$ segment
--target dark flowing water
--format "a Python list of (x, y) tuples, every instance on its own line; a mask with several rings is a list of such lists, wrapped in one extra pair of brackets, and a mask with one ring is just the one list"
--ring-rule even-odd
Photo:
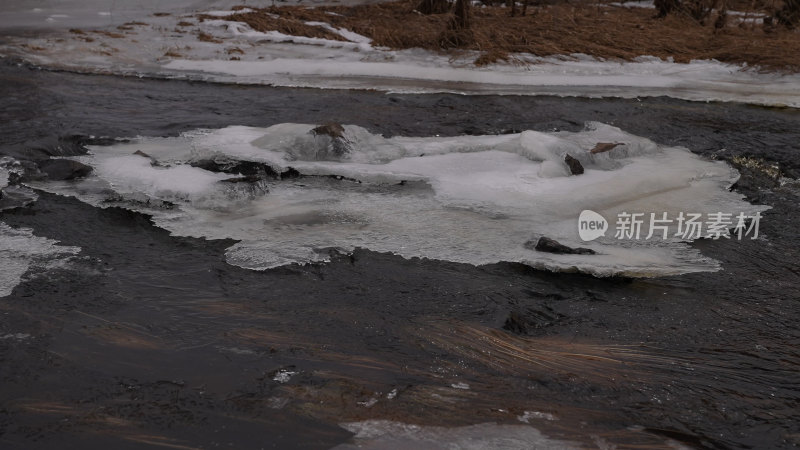
[[(476, 267), (361, 251), (326, 264), (253, 272), (225, 264), (223, 250), (232, 243), (173, 237), (152, 225), (146, 216), (115, 208), (101, 210), (72, 199), (42, 193), (34, 206), (0, 212), (3, 222), (83, 249), (71, 266), (31, 275), (0, 303), (0, 336), (27, 334), (27, 339), (0, 339), (0, 448), (135, 448), (151, 446), (186, 448), (330, 448), (351, 438), (337, 423), (383, 418), (416, 424), (455, 426), (491, 422), (515, 424), (525, 410), (551, 414), (558, 420), (530, 419), (531, 424), (549, 436), (588, 446), (663, 447), (671, 442), (699, 448), (794, 448), (800, 445), (800, 249), (796, 227), (800, 218), (798, 190), (781, 186), (757, 170), (744, 169), (738, 188), (754, 202), (771, 205), (760, 226), (765, 240), (696, 242), (703, 253), (722, 262), (724, 271), (650, 280), (598, 279), (583, 275), (547, 273), (511, 263)], [(384, 135), (484, 134), (525, 130), (580, 129), (584, 121), (601, 121), (664, 144), (683, 145), (700, 154), (728, 159), (738, 155), (767, 159), (795, 178), (800, 172), (800, 114), (797, 110), (683, 102), (669, 99), (599, 100), (544, 97), (469, 97), (450, 95), (391, 95), (369, 92), (281, 89), (56, 73), (5, 63), (0, 68), (0, 154), (29, 159), (80, 151), (81, 136), (171, 136), (194, 128), (335, 121), (359, 125)], [(284, 384), (276, 375), (293, 373)]]

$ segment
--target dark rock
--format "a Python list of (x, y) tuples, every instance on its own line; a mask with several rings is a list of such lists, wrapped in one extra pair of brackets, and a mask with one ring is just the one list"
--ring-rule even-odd
[(620, 145), (623, 145), (623, 143), (616, 143), (598, 142), (590, 151), (590, 153), (595, 154), (600, 153), (607, 152), (615, 148)]
[(569, 167), (570, 171), (572, 175), (579, 175), (584, 173), (584, 169), (580, 162), (580, 161), (568, 154), (565, 154), (565, 161)]
[(156, 166), (156, 167), (160, 166), (159, 162), (154, 158), (148, 154), (140, 150), (134, 151), (134, 155), (141, 156), (149, 159), (152, 166)]
[(301, 176), (300, 172), (295, 169), (291, 167), (290, 167), (285, 171), (281, 173), (280, 174), (280, 179), (289, 179), (298, 178)]
[(123, 143), (128, 143), (131, 141), (128, 139), (121, 138), (101, 137), (86, 137), (81, 139), (84, 145), (107, 146)]
[(335, 123), (329, 123), (317, 127), (311, 130), (311, 134), (315, 136), (325, 136), (329, 141), (320, 148), (317, 148), (314, 158), (317, 160), (339, 160), (342, 156), (347, 155), (351, 152), (351, 142), (344, 136), (345, 130), (341, 124)]
[(71, 180), (77, 178), (85, 177), (93, 171), (92, 167), (76, 161), (65, 159), (50, 159), (38, 163), (39, 169), (41, 172), (45, 173), (50, 180)]
[(332, 138), (344, 138), (344, 128), (341, 124), (335, 123), (328, 123), (317, 127), (311, 130), (311, 133), (315, 135), (326, 135)]
[(552, 239), (542, 236), (534, 245), (533, 241), (529, 241), (524, 244), (525, 248), (538, 251), (559, 254), (588, 254), (586, 255), (597, 254), (594, 250), (587, 248), (572, 248), (562, 244)]
[(275, 171), (272, 167), (263, 163), (248, 161), (238, 161), (232, 160), (222, 161), (207, 159), (192, 161), (190, 164), (191, 166), (217, 173), (239, 174), (246, 177), (255, 177), (275, 179), (280, 178), (280, 174)]
[(248, 176), (236, 177), (224, 179), (219, 181), (226, 183), (256, 183), (264, 179), (256, 175), (250, 175)]

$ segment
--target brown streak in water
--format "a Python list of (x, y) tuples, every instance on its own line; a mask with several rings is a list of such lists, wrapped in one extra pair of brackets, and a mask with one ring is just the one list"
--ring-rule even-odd
[(232, 301), (203, 301), (192, 304), (193, 309), (221, 316), (243, 317), (255, 319), (274, 319), (274, 317), (257, 311), (252, 310), (249, 306), (243, 303)]
[(97, 338), (114, 345), (128, 348), (154, 350), (162, 348), (162, 345), (154, 340), (143, 337), (120, 328), (106, 327), (98, 327), (84, 332), (92, 337)]
[(179, 444), (175, 444), (168, 442), (163, 441), (175, 441), (166, 437), (151, 435), (130, 435), (128, 436), (123, 436), (124, 439), (136, 442), (163, 447), (180, 449), (195, 450), (199, 450), (199, 447), (193, 447)]
[(48, 414), (73, 414), (77, 412), (74, 408), (58, 402), (38, 401), (34, 401), (26, 403), (24, 402), (17, 405), (20, 408), (32, 412)]
[(310, 348), (319, 347), (319, 344), (299, 341), (297, 337), (291, 336), (276, 332), (255, 328), (240, 328), (226, 332), (224, 338), (236, 341), (247, 341), (248, 343), (257, 344), (263, 346), (273, 346), (295, 348)]
[(523, 374), (537, 373), (545, 370), (577, 375), (596, 381), (606, 381), (619, 376), (634, 377), (639, 379), (651, 378), (655, 373), (655, 368), (661, 364), (677, 361), (663, 356), (654, 356), (638, 350), (610, 345), (601, 345), (561, 341), (553, 338), (537, 338), (519, 337), (503, 331), (470, 324), (452, 324), (448, 325), (435, 324), (421, 328), (421, 337), (437, 346), (455, 354), (472, 359), (476, 362), (502, 371)]

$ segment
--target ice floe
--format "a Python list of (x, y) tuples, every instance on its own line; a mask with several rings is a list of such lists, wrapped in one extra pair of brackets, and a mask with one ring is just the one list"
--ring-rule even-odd
[[(339, 138), (313, 132), (314, 124), (279, 124), (268, 128), (232, 127), (216, 130), (199, 130), (174, 138), (143, 138), (107, 147), (92, 147), (92, 154), (77, 159), (94, 167), (93, 174), (80, 182), (38, 182), (39, 189), (70, 195), (99, 207), (121, 206), (153, 215), (154, 223), (176, 235), (239, 240), (226, 251), (228, 263), (260, 271), (288, 264), (327, 261), (334, 255), (362, 248), (399, 255), (480, 265), (508, 261), (550, 270), (587, 272), (599, 276), (618, 275), (644, 277), (717, 270), (720, 265), (687, 244), (698, 236), (679, 234), (677, 222), (647, 240), (647, 223), (637, 239), (612, 232), (620, 213), (667, 215), (674, 220), (683, 213), (707, 215), (717, 213), (752, 216), (768, 208), (749, 204), (728, 188), (738, 179), (738, 173), (724, 162), (705, 160), (683, 148), (662, 146), (606, 124), (590, 123), (583, 132), (526, 132), (504, 135), (414, 138), (402, 137), (385, 138), (356, 126), (345, 126)], [(612, 230), (595, 240), (584, 242), (578, 234), (578, 218), (584, 210), (593, 210), (610, 222)], [(544, 235), (568, 246), (589, 248), (597, 254), (555, 254), (534, 250), (530, 244)], [(564, 160), (568, 153), (586, 169), (582, 175), (571, 175)], [(608, 151), (591, 153), (597, 143), (621, 144)]]
[[(4, 297), (10, 294), (30, 269), (40, 269), (45, 270), (58, 266), (60, 262), (70, 258), (80, 252), (80, 248), (76, 247), (58, 245), (57, 241), (33, 235), (33, 230), (26, 228), (15, 229), (0, 220), (0, 297)], [(10, 174), (12, 173), (13, 161), (6, 158), (0, 160), (0, 207), (0, 212), (7, 206), (13, 208), (36, 200), (36, 194), (27, 188), (15, 186), (8, 186)]]
[(57, 262), (67, 259), (79, 253), (81, 248), (57, 245), (58, 241), (34, 235), (31, 229), (23, 228), (19, 229), (13, 228), (0, 221), (0, 297), (4, 297), (10, 294), (29, 270), (39, 268), (47, 269), (58, 266)]

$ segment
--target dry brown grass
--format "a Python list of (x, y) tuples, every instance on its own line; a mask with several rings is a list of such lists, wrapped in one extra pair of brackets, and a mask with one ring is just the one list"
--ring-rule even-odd
[[(311, 21), (312, 19), (301, 20), (293, 15), (293, 11), (280, 11), (280, 17), (272, 17), (276, 14), (269, 12), (281, 10), (281, 8), (269, 8), (255, 12), (239, 13), (229, 16), (228, 20), (243, 22), (260, 31), (277, 31), (284, 34), (295, 36), (301, 36), (334, 40), (344, 41), (345, 39), (339, 35), (331, 32), (319, 26), (306, 25), (304, 21)], [(219, 19), (213, 16), (199, 15), (201, 21), (208, 19)], [(328, 18), (332, 16), (324, 16)]]
[(575, 3), (530, 7), (526, 16), (509, 17), (507, 8), (494, 7), (474, 8), (469, 38), (451, 42), (445, 33), (451, 14), (422, 15), (413, 11), (419, 0), (401, 0), (396, 2), (345, 7), (337, 6), (310, 8), (296, 6), (274, 7), (234, 15), (229, 19), (244, 22), (259, 31), (275, 30), (288, 34), (341, 40), (342, 38), (321, 28), (304, 25), (304, 21), (321, 21), (370, 37), (376, 45), (394, 49), (419, 48), (438, 50), (456, 45), (460, 49), (481, 51), (481, 55), (476, 62), (482, 64), (507, 59), (509, 53), (520, 52), (542, 56), (565, 55), (581, 53), (601, 58), (628, 60), (644, 55), (673, 59), (677, 62), (687, 62), (693, 59), (714, 59), (730, 63), (744, 63), (772, 70), (800, 71), (800, 32), (777, 28), (768, 32), (759, 26), (727, 26), (717, 30), (711, 21), (704, 25), (683, 13), (656, 20), (651, 9), (613, 7), (596, 3)]
[(103, 35), (110, 38), (120, 39), (125, 37), (125, 35), (120, 33), (112, 32), (103, 30), (99, 30), (97, 31), (93, 31), (94, 33)]
[(216, 43), (218, 44), (223, 42), (223, 41), (214, 37), (213, 36), (203, 32), (199, 32), (197, 35), (198, 40), (202, 42)]

